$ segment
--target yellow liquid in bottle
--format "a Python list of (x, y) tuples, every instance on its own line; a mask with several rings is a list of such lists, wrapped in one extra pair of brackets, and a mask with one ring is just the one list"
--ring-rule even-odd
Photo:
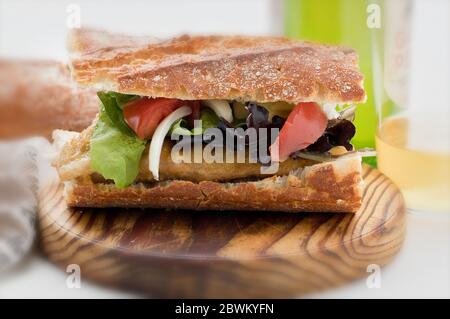
[(407, 149), (408, 141), (408, 127), (409, 123), (407, 117), (395, 117), (386, 120), (380, 127), (376, 137), (376, 141), (378, 168), (394, 182), (401, 190), (405, 199), (407, 208), (414, 210), (426, 212), (450, 212), (450, 154), (449, 150), (434, 152), (411, 149)]

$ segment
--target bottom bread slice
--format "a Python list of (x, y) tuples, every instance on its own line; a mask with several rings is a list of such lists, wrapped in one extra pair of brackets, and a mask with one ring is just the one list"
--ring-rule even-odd
[(66, 201), (69, 206), (84, 207), (128, 207), (157, 208), (200, 210), (246, 210), (269, 211), (298, 212), (356, 212), (361, 205), (362, 195), (361, 157), (355, 154), (350, 156), (345, 156), (334, 161), (318, 164), (293, 171), (289, 175), (269, 177), (258, 181), (248, 181), (225, 183), (207, 181), (196, 183), (188, 181), (178, 180), (150, 183), (136, 183), (124, 189), (119, 189), (109, 183), (94, 183), (90, 181), (73, 181), (65, 182), (65, 193)]

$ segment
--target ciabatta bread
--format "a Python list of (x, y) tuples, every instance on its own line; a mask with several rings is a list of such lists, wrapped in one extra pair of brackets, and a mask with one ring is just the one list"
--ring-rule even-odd
[(94, 183), (89, 180), (74, 180), (65, 182), (65, 193), (66, 201), (69, 206), (86, 207), (127, 207), (189, 209), (198, 210), (253, 210), (295, 212), (313, 211), (318, 212), (356, 212), (361, 205), (362, 193), (361, 160), (359, 155), (346, 156), (334, 161), (297, 169), (286, 176), (274, 176), (257, 181), (226, 183), (207, 181), (197, 183), (189, 181), (178, 180), (149, 183), (136, 183), (124, 189), (119, 189), (110, 183)]
[(151, 39), (116, 36), (103, 32), (82, 29), (73, 31), (70, 38), (71, 62), (72, 74), (79, 84), (93, 87), (100, 91), (112, 91), (146, 96), (174, 98), (187, 100), (220, 99), (262, 102), (272, 102), (281, 101), (295, 103), (306, 101), (338, 103), (364, 102), (365, 94), (363, 87), (363, 75), (359, 72), (357, 54), (351, 49), (298, 41), (277, 37), (219, 36), (182, 36), (172, 39), (158, 42)]

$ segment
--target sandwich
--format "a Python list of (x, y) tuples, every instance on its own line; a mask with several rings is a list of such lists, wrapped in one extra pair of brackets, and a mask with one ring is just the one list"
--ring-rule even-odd
[(99, 113), (90, 126), (80, 133), (71, 133), (59, 130), (54, 132), (54, 140), (61, 146), (54, 164), (64, 185), (67, 205), (77, 207), (131, 207), (198, 210), (246, 210), (292, 212), (357, 212), (362, 202), (361, 156), (350, 142), (356, 131), (353, 122), (356, 103), (364, 102), (366, 98), (356, 52), (351, 49), (292, 40), (280, 37), (220, 36), (181, 36), (166, 40), (122, 36), (84, 29), (71, 33), (69, 42), (71, 75), (79, 86), (96, 89), (99, 100)]

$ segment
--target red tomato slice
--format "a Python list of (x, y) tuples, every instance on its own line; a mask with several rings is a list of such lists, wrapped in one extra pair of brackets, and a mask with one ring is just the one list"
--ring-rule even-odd
[(187, 118), (187, 119), (189, 123), (193, 128), (194, 125), (194, 121), (200, 119), (200, 107), (201, 109), (200, 101), (189, 101), (188, 105), (191, 106), (192, 112)]
[[(314, 143), (324, 132), (328, 122), (327, 117), (317, 103), (309, 102), (305, 103), (300, 103), (292, 110), (287, 119), (274, 143), (270, 147), (271, 157), (273, 161), (284, 161), (294, 152), (305, 148)], [(275, 152), (277, 147), (280, 152)]]
[(145, 97), (140, 99), (132, 101), (127, 105), (124, 108), (123, 114), (126, 122), (134, 131), (140, 139), (146, 139), (151, 138), (159, 123), (172, 112), (178, 108), (186, 104), (186, 102), (178, 99), (158, 98), (149, 98)]

